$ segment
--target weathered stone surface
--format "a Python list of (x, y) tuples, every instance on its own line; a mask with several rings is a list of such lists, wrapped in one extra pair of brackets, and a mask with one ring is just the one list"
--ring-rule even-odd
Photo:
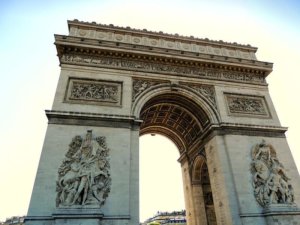
[(46, 112), (49, 122), (26, 221), (27, 225), (45, 224), (46, 225), (67, 224), (138, 225), (139, 218), (139, 135), (153, 133), (161, 134), (171, 139), (179, 149), (188, 225), (220, 224), (224, 225), (259, 224), (263, 225), (276, 224), (300, 224), (300, 187), (299, 176), (287, 143), (285, 137), (286, 128), (282, 127), (278, 118), (270, 97), (265, 79), (272, 70), (272, 63), (258, 61), (255, 56), (256, 48), (250, 46), (147, 31), (76, 21), (69, 21), (70, 35), (55, 35), (55, 42), (61, 67), (61, 72), (52, 108)]

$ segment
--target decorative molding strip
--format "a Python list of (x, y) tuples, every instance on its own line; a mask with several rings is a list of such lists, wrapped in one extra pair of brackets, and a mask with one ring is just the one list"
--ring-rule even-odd
[(218, 135), (238, 135), (255, 136), (270, 137), (285, 138), (285, 133), (288, 129), (286, 127), (272, 126), (264, 126), (249, 124), (227, 123), (222, 123), (218, 124), (211, 124), (203, 133), (203, 134), (198, 138), (204, 142)]
[(26, 216), (24, 222), (30, 221), (45, 220), (45, 221), (49, 220), (53, 220), (53, 217), (51, 216)]
[(265, 75), (233, 70), (227, 71), (223, 69), (195, 66), (189, 65), (185, 66), (174, 63), (161, 63), (156, 61), (152, 62), (149, 60), (145, 61), (141, 60), (135, 60), (127, 58), (125, 59), (106, 56), (72, 53), (74, 54), (65, 54), (61, 57), (60, 62), (66, 64), (95, 66), (98, 67), (115, 68), (129, 70), (142, 71), (154, 73), (170, 74), (172, 75), (192, 77), (208, 79), (239, 82), (256, 84), (265, 85), (266, 83), (265, 79)]
[[(241, 218), (242, 217), (257, 217), (274, 216), (278, 216), (295, 215), (300, 215), (300, 210), (298, 209), (290, 209), (286, 210), (283, 210), (279, 212), (275, 211), (276, 212), (270, 212), (254, 213), (247, 213), (239, 214)], [(297, 221), (296, 221), (295, 222), (299, 222)], [(298, 223), (294, 223), (296, 224)]]
[(123, 115), (104, 114), (92, 113), (78, 112), (68, 111), (46, 110), (46, 114), (48, 119), (48, 123), (51, 124), (77, 125), (93, 126), (114, 127), (119, 127), (133, 129), (138, 129), (142, 121), (135, 118), (135, 117)]
[(121, 106), (122, 92), (122, 83), (120, 82), (104, 81), (81, 79), (70, 78), (68, 84), (67, 92), (66, 95), (65, 100), (72, 103), (87, 104), (98, 104), (103, 105), (103, 104), (115, 106)]
[(93, 118), (110, 119), (129, 120), (135, 120), (136, 118), (132, 116), (123, 115), (113, 114), (92, 113), (86, 112), (67, 111), (55, 110), (45, 110), (46, 114), (48, 117), (49, 118), (61, 115), (62, 116), (70, 116), (70, 117), (74, 116), (87, 117)]
[[(151, 58), (155, 58), (160, 61), (167, 62), (177, 61), (181, 63), (192, 65), (203, 63), (210, 67), (213, 62), (213, 68), (218, 68), (235, 70), (238, 71), (250, 72), (256, 74), (263, 74), (266, 76), (272, 71), (273, 63), (248, 59), (243, 59), (219, 55), (213, 55), (209, 54), (192, 52), (181, 50), (167, 50), (163, 48), (145, 46), (119, 42), (114, 42), (106, 40), (100, 40), (85, 38), (62, 35), (55, 35), (55, 44), (57, 48), (59, 59), (63, 54), (75, 52), (82, 54), (87, 53), (105, 53), (111, 56), (123, 56), (130, 58), (144, 59), (151, 60)], [(193, 60), (186, 62), (187, 59)], [(186, 61), (182, 61), (183, 58)]]
[(84, 38), (88, 38), (106, 41), (119, 42), (128, 44), (132, 44), (151, 47), (163, 48), (173, 50), (178, 50), (205, 54), (238, 58), (245, 59), (257, 60), (255, 54), (257, 48), (249, 45), (243, 45), (235, 43), (228, 43), (221, 40), (217, 41), (210, 40), (207, 38), (203, 39), (192, 37), (194, 36), (186, 37), (176, 34), (172, 35), (161, 32), (152, 32), (145, 29), (141, 30), (135, 29), (128, 27), (125, 28), (112, 25), (106, 25), (93, 23), (81, 22), (75, 20), (73, 21), (68, 21), (70, 29), (70, 36)]
[(130, 215), (105, 215), (105, 217), (99, 209), (92, 210), (94, 209), (89, 209), (85, 211), (78, 209), (77, 211), (77, 215), (76, 212), (70, 213), (64, 213), (60, 211), (62, 210), (57, 210), (51, 215), (53, 216), (26, 216), (25, 218), (25, 222), (28, 221), (41, 221), (39, 220), (49, 221), (49, 220), (53, 221), (57, 219), (69, 219), (69, 218), (73, 219), (77, 218), (100, 219), (108, 221), (111, 220), (115, 220), (113, 221), (120, 220), (128, 220), (130, 219)]
[(270, 115), (265, 98), (262, 96), (257, 96), (245, 95), (230, 93), (224, 93), (227, 104), (229, 115), (240, 116), (254, 116), (259, 117), (268, 118), (271, 116)]
[(88, 207), (87, 206), (80, 208), (81, 207), (74, 208), (62, 207), (56, 208), (54, 212), (52, 213), (52, 217), (56, 219), (59, 218), (103, 218), (104, 216), (102, 210), (97, 207)]
[(271, 131), (280, 131), (284, 132), (287, 131), (288, 128), (286, 127), (278, 126), (260, 125), (247, 124), (241, 123), (225, 123), (223, 122), (218, 125), (223, 128), (228, 127), (240, 129), (259, 129)]

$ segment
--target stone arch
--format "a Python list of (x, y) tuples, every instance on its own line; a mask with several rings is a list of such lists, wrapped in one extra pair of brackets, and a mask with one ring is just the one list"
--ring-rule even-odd
[[(208, 175), (208, 171), (205, 156), (193, 156), (192, 152), (197, 151), (203, 144), (202, 137), (211, 126), (219, 123), (219, 116), (213, 103), (204, 95), (195, 91), (191, 88), (184, 85), (174, 85), (166, 83), (152, 86), (146, 89), (135, 98), (132, 111), (135, 117), (139, 118), (142, 122), (140, 126), (140, 135), (152, 133), (160, 134), (169, 138), (178, 148), (180, 155), (180, 161), (184, 176), (183, 181), (185, 187), (184, 191), (186, 207), (187, 212), (192, 215), (199, 215), (192, 218), (187, 218), (190, 224), (205, 225), (211, 216), (212, 212), (211, 207), (205, 201), (204, 195), (210, 195), (207, 197), (212, 197), (211, 192), (207, 191), (207, 185), (210, 185)], [(192, 173), (184, 171), (190, 171), (190, 168), (193, 168)], [(199, 169), (200, 177), (196, 174)]]
[(132, 113), (136, 118), (140, 118), (139, 117), (141, 110), (145, 103), (156, 96), (163, 94), (170, 93), (175, 93), (179, 95), (183, 96), (193, 101), (197, 104), (199, 108), (202, 108), (204, 112), (208, 115), (212, 124), (218, 124), (220, 121), (220, 117), (216, 106), (214, 107), (212, 103), (209, 102), (208, 97), (200, 93), (198, 93), (190, 87), (183, 85), (173, 85), (169, 83), (162, 83), (164, 84), (160, 84), (152, 86), (143, 91), (133, 102), (132, 109)]
[(146, 102), (141, 109), (139, 118), (143, 121), (140, 128), (140, 135), (151, 133), (159, 133), (171, 139), (178, 148), (181, 154), (191, 148), (192, 145), (199, 141), (199, 138), (211, 123), (211, 120), (204, 110), (198, 106), (195, 102), (188, 98), (179, 94), (170, 92), (165, 92), (167, 93), (157, 95)]
[[(163, 111), (165, 107), (162, 106), (168, 104), (170, 110), (176, 111), (176, 109), (183, 109), (186, 118), (191, 117), (199, 127), (193, 127), (197, 130), (198, 128), (202, 131), (196, 131), (196, 135), (200, 136), (210, 125), (219, 123), (219, 115), (217, 111), (209, 101), (207, 97), (198, 93), (191, 88), (184, 85), (179, 85), (177, 84), (173, 85), (169, 83), (163, 83), (161, 84), (153, 85), (142, 91), (134, 100), (132, 109), (132, 113), (135, 117), (144, 121), (145, 108), (154, 107), (160, 104), (162, 107), (155, 111), (161, 110)], [(190, 138), (191, 140), (184, 140), (174, 132), (174, 127), (166, 126), (157, 123), (147, 127), (144, 122), (142, 122), (140, 134), (155, 133), (163, 135), (167, 137), (173, 141), (179, 150), (181, 154), (188, 149), (187, 145), (191, 145), (191, 141), (197, 142), (196, 138)]]
[(199, 155), (194, 159), (191, 170), (192, 188), (193, 192), (192, 195), (194, 206), (194, 213), (196, 216), (196, 224), (202, 225), (208, 225), (206, 224), (212, 225), (217, 224), (216, 217), (215, 208), (213, 199), (213, 195), (211, 187), (210, 178), (208, 169), (206, 159), (204, 155)]
[(195, 184), (200, 184), (203, 182), (202, 169), (204, 165), (205, 167), (206, 161), (206, 160), (204, 156), (200, 155), (196, 157), (193, 162), (191, 171), (192, 183)]

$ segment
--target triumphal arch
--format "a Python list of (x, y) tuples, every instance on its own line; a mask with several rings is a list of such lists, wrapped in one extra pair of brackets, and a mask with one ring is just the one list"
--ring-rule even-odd
[(61, 72), (52, 109), (45, 111), (49, 122), (26, 221), (26, 225), (56, 225), (65, 224), (80, 225), (139, 225), (139, 136), (151, 133), (164, 135), (174, 142), (180, 153), (179, 160), (182, 170), (187, 221), (188, 225), (300, 224), (300, 179), (285, 137), (286, 128), (281, 126), (269, 94), (266, 78), (272, 71), (272, 63), (257, 60), (255, 55), (257, 48), (247, 45), (163, 33), (94, 23), (74, 21), (68, 21), (69, 35), (55, 35), (55, 43), (61, 68)]

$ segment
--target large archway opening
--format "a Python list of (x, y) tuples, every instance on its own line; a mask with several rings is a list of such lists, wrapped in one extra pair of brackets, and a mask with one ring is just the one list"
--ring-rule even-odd
[[(179, 164), (180, 169), (177, 171), (171, 171), (167, 176), (173, 176), (175, 172), (181, 176), (183, 172), (182, 179), (183, 184), (180, 184), (185, 193), (177, 196), (173, 199), (174, 205), (179, 201), (182, 201), (183, 199), (178, 200), (178, 198), (184, 198), (185, 206), (189, 208), (189, 214), (194, 216), (199, 214), (199, 212), (190, 212), (197, 210), (197, 202), (204, 201), (202, 196), (202, 200), (193, 202), (193, 190), (192, 177), (187, 177), (192, 175), (193, 161), (193, 157), (196, 157), (195, 153), (198, 151), (203, 144), (201, 137), (205, 131), (209, 126), (211, 122), (210, 118), (204, 110), (190, 98), (173, 92), (174, 93), (166, 93), (155, 96), (146, 102), (141, 109), (140, 114), (140, 119), (143, 121), (140, 127), (140, 135), (143, 136), (149, 134), (152, 138), (156, 134), (162, 135), (172, 141), (176, 147), (177, 151), (177, 160), (179, 159), (180, 163)], [(148, 144), (148, 147), (158, 151), (156, 155), (157, 162), (159, 157), (163, 161), (159, 163), (151, 162), (151, 166), (149, 166), (147, 170), (151, 170), (151, 167), (160, 167), (161, 165), (160, 173), (163, 173), (165, 168), (170, 162), (168, 161), (170, 152), (163, 156), (160, 152), (161, 151), (165, 150), (162, 142), (156, 148), (154, 145), (154, 140)], [(155, 182), (155, 173), (148, 175), (144, 174), (143, 169), (140, 169), (140, 179), (151, 179), (155, 185), (169, 185), (165, 183)], [(154, 188), (145, 194), (149, 196), (154, 196), (161, 192), (159, 190)], [(161, 210), (158, 202), (156, 210)], [(190, 174), (186, 174), (186, 170), (188, 170), (191, 169)], [(141, 186), (141, 193), (144, 192), (142, 184)], [(141, 202), (143, 205), (143, 198), (141, 195)], [(140, 168), (142, 168), (142, 162), (140, 164)], [(173, 189), (169, 186), (169, 191)], [(187, 191), (190, 187), (191, 192)], [(149, 160), (150, 161), (155, 161), (155, 159)], [(176, 179), (180, 179), (177, 175)], [(144, 209), (140, 209), (141, 213)], [(208, 216), (204, 215), (205, 219)], [(173, 210), (177, 210), (175, 207)]]
[(140, 137), (140, 152), (139, 156), (140, 168), (140, 221), (143, 222), (147, 219), (154, 216), (158, 211), (163, 212), (181, 211), (185, 209), (182, 178), (180, 163), (176, 160), (179, 158), (179, 152), (177, 148), (171, 140), (161, 135), (152, 135), (148, 134)]

